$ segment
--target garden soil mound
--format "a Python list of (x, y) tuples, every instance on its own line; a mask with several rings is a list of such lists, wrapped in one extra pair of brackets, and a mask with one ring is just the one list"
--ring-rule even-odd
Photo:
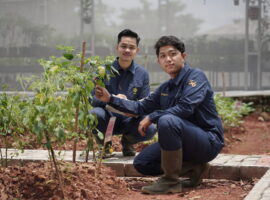
[[(50, 163), (47, 162), (43, 163), (29, 163), (22, 167), (16, 166), (10, 166), (6, 168), (0, 168), (0, 200), (6, 200), (16, 199), (25, 200), (62, 200), (63, 198), (59, 184), (52, 170)], [(79, 200), (83, 199), (96, 200), (107, 200), (116, 199), (119, 193), (125, 193), (127, 189), (126, 183), (122, 180), (116, 177), (114, 172), (109, 168), (102, 166), (98, 175), (96, 175), (97, 171), (96, 167), (91, 164), (80, 163), (75, 164), (71, 163), (62, 163), (61, 166), (63, 172), (65, 200)]]

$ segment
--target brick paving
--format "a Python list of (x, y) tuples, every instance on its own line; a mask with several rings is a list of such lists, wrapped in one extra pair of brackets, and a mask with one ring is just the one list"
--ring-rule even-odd
[[(219, 154), (214, 160), (210, 162), (210, 168), (208, 172), (204, 175), (204, 178), (211, 179), (221, 179), (240, 180), (256, 178), (260, 179), (250, 192), (245, 198), (244, 200), (270, 200), (270, 156), (262, 155), (241, 155), (223, 154)], [(106, 159), (102, 162), (106, 165), (112, 168), (116, 171), (117, 176), (121, 176), (138, 177), (142, 175), (135, 170), (132, 164), (133, 160), (133, 157), (122, 157), (122, 153), (116, 152), (114, 157)], [(8, 159), (12, 158), (12, 162), (44, 161), (48, 160), (48, 150), (26, 150), (22, 153), (15, 149), (8, 149)], [(56, 152), (58, 158), (67, 161), (72, 161), (72, 151), (61, 151), (60, 153)], [(76, 157), (76, 161), (81, 162), (85, 162), (85, 153), (81, 151), (77, 151)], [(92, 154), (90, 151), (89, 158), (89, 162), (92, 162)], [(1, 149), (3, 156), (4, 154), (4, 149)]]

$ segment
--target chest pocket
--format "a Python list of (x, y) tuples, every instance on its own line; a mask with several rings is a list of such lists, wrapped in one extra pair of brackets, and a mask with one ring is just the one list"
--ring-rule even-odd
[(164, 109), (166, 109), (170, 107), (174, 104), (175, 100), (175, 95), (174, 95), (171, 93), (163, 92), (165, 93), (161, 93), (160, 98), (160, 103), (162, 111)]
[(130, 84), (129, 88), (128, 89), (128, 98), (131, 100), (139, 100), (139, 98), (141, 91), (142, 86), (137, 84)]

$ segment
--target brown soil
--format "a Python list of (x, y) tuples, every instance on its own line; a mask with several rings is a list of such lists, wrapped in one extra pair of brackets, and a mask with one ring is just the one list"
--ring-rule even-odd
[[(117, 178), (111, 169), (102, 166), (101, 172), (97, 177), (97, 170), (95, 166), (89, 163), (77, 164), (66, 163), (62, 166), (64, 181), (64, 191), (66, 199), (74, 200), (85, 199), (94, 199), (101, 200), (105, 199), (122, 200), (172, 200), (176, 199), (191, 200), (203, 199), (236, 200), (244, 199), (257, 180), (247, 181), (213, 180), (205, 180), (200, 186), (190, 189), (183, 189), (183, 193), (168, 195), (145, 195), (140, 192), (141, 187), (149, 184), (156, 179), (152, 178)], [(35, 200), (38, 199), (63, 199), (61, 196), (61, 190), (49, 163), (29, 163), (23, 167), (16, 166), (5, 168), (0, 168), (0, 200), (20, 199), (22, 200), (27, 199)], [(266, 121), (257, 114), (252, 114), (244, 119), (244, 123), (241, 127), (235, 128), (225, 133), (225, 147), (222, 152), (232, 154), (269, 154), (270, 150), (269, 141), (270, 143), (270, 121)], [(115, 151), (121, 151), (118, 137), (113, 138)], [(84, 149), (85, 145), (82, 141), (77, 144), (78, 150)], [(72, 149), (73, 142), (65, 144), (65, 149)], [(135, 145), (138, 151), (145, 145)]]
[(249, 182), (245, 181), (241, 181), (219, 180), (206, 180), (199, 186), (195, 188), (189, 189), (184, 188), (182, 193), (177, 194), (163, 195), (147, 195), (140, 192), (142, 186), (150, 184), (154, 181), (143, 178), (131, 178), (126, 181), (132, 190), (128, 192), (129, 196), (127, 195), (121, 197), (121, 200), (173, 200), (177, 199), (182, 200), (206, 200), (204, 199), (211, 200), (242, 200), (248, 193), (254, 185), (254, 181)]
[(269, 118), (257, 114), (253, 114), (245, 117), (241, 127), (235, 128), (230, 130), (225, 133), (225, 146), (223, 149), (222, 153), (237, 154), (247, 155), (256, 154), (263, 154), (270, 155), (270, 123)]
[(26, 200), (60, 200), (64, 199), (62, 193), (64, 190), (65, 199), (71, 200), (92, 199), (108, 200), (113, 199), (117, 199), (118, 194), (127, 192), (127, 187), (124, 181), (116, 177), (114, 172), (111, 169), (104, 167), (99, 168), (101, 173), (97, 173), (97, 168), (91, 164), (80, 163), (75, 164), (67, 163), (62, 163), (62, 174), (64, 178), (63, 191), (60, 189), (58, 180), (55, 176), (55, 174), (51, 167), (50, 163), (38, 163), (29, 163), (22, 167), (16, 166), (12, 166), (5, 168), (0, 168), (0, 200), (7, 200), (15, 199)]
[(183, 189), (183, 192), (179, 194), (161, 195), (146, 195), (141, 193), (140, 190), (142, 186), (152, 183), (157, 178), (117, 178), (112, 170), (105, 167), (101, 167), (101, 172), (97, 175), (97, 169), (93, 164), (77, 163), (78, 164), (65, 163), (65, 167), (63, 167), (64, 186), (63, 190), (60, 189), (59, 184), (54, 174), (49, 163), (29, 163), (22, 167), (16, 166), (12, 166), (5, 168), (0, 168), (0, 200), (7, 200), (15, 199), (26, 200), (63, 200), (62, 191), (64, 191), (65, 199), (72, 200), (130, 200), (164, 200), (181, 199), (186, 200), (205, 199), (214, 200), (218, 199), (222, 200), (243, 199), (254, 185), (254, 182), (221, 180), (206, 180), (198, 187), (191, 189)]

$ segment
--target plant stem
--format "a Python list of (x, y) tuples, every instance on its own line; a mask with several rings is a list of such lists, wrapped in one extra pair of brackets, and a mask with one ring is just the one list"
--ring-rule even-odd
[(64, 187), (63, 183), (63, 179), (61, 171), (58, 167), (57, 159), (56, 158), (55, 153), (51, 144), (51, 141), (49, 135), (47, 131), (45, 131), (45, 135), (47, 142), (47, 144), (50, 144), (48, 148), (48, 145), (47, 147), (51, 155), (51, 157), (53, 161), (54, 166), (56, 174), (58, 178), (59, 184), (62, 192), (62, 196), (64, 200), (65, 198)]
[[(78, 118), (79, 108), (79, 104), (76, 109), (75, 116), (75, 126), (74, 128), (75, 132), (78, 132)], [(77, 142), (77, 136), (74, 140), (73, 147), (73, 161), (75, 164), (76, 160), (76, 156)]]
[(8, 164), (7, 163), (8, 158), (7, 155), (7, 149), (8, 151), (7, 142), (7, 137), (5, 134), (4, 138), (5, 148), (5, 162), (4, 166), (7, 167)]

